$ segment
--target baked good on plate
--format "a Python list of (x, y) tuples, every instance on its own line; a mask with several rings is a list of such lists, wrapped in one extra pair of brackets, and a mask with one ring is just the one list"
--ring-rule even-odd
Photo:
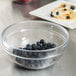
[(76, 6), (70, 4), (64, 3), (62, 4), (56, 8), (54, 8), (51, 12), (50, 16), (56, 18), (56, 19), (65, 20), (75, 20), (76, 18)]

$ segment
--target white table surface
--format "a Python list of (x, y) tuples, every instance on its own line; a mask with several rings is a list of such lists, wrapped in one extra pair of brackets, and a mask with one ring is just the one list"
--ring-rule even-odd
[[(0, 76), (76, 76), (76, 33), (75, 35), (76, 29), (73, 30), (68, 30), (70, 35), (69, 45), (68, 46), (64, 53), (64, 54), (61, 58), (57, 63), (55, 66), (47, 68), (47, 69), (35, 71), (31, 70), (22, 69), (17, 67), (11, 62), (10, 61), (9, 59), (11, 58), (4, 52), (4, 49), (2, 45), (0, 43)], [(25, 17), (23, 16), (21, 10), (20, 12), (20, 8), (15, 8), (13, 5), (13, 12), (14, 22), (16, 22), (24, 20), (28, 20), (27, 18), (23, 18)], [(4, 30), (4, 26), (0, 26), (3, 27)]]

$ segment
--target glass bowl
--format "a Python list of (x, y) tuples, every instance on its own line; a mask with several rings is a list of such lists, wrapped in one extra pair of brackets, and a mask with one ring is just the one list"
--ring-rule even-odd
[[(41, 21), (23, 21), (25, 22), (16, 23), (5, 28), (1, 35), (1, 39), (3, 40), (1, 40), (3, 45), (6, 50), (5, 50), (8, 54), (9, 55), (13, 57), (14, 57), (14, 61), (20, 64), (24, 66), (23, 63), (21, 64), (22, 63), (18, 61), (22, 60), (21, 61), (23, 60), (24, 62), (25, 63), (34, 59), (36, 60), (33, 61), (38, 61), (37, 59), (39, 59), (41, 63), (41, 60), (42, 59), (44, 58), (46, 61), (49, 57), (49, 59), (47, 62), (48, 63), (48, 61), (50, 61), (51, 58), (52, 59), (55, 55), (55, 58), (62, 55), (64, 50), (64, 49), (68, 43), (69, 37), (69, 35), (66, 29), (62, 27), (57, 24), (49, 22)], [(49, 43), (49, 42), (56, 45), (56, 47), (55, 48), (39, 50), (30, 50), (22, 49), (28, 44), (34, 44), (41, 39), (43, 39), (47, 42), (45, 43)], [(42, 62), (43, 64), (42, 67), (44, 67), (45, 64), (44, 61)], [(49, 63), (49, 65), (51, 65), (54, 61), (52, 60), (53, 61)], [(29, 69), (34, 69), (33, 67), (29, 67)], [(39, 68), (38, 69), (40, 68), (38, 67), (36, 68), (35, 66), (35, 69)], [(26, 66), (24, 67), (28, 68), (28, 66)], [(48, 65), (45, 66), (46, 68)], [(31, 64), (31, 63), (32, 62), (28, 63)], [(57, 60), (55, 59), (56, 62)], [(38, 62), (37, 64), (39, 64)]]

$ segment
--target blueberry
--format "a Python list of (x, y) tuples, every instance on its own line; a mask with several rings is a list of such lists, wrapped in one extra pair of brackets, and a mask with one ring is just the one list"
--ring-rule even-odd
[(50, 16), (53, 17), (54, 17), (53, 12), (51, 12)]
[(37, 46), (37, 50), (42, 50), (41, 46)]
[(28, 49), (31, 50), (32, 50), (32, 46), (30, 45)]
[(27, 52), (27, 57), (31, 57), (32, 59), (32, 53), (31, 52)]
[(66, 16), (66, 19), (70, 19), (70, 16)]
[(22, 56), (22, 50), (18, 50), (18, 55), (21, 56)]
[(21, 62), (20, 58), (17, 58), (16, 56), (16, 60), (19, 64)]
[(13, 49), (13, 54), (20, 56), (22, 55), (22, 50)]
[(43, 50), (49, 49), (47, 47), (47, 44), (43, 46)]
[(33, 52), (35, 53), (32, 53), (32, 57), (37, 58), (38, 57), (38, 53), (37, 52)]
[(51, 48), (55, 48), (56, 46), (56, 44), (51, 44)]
[(40, 42), (36, 42), (37, 47), (38, 46), (41, 46), (41, 43)]
[(57, 10), (56, 15), (59, 15), (59, 12)]
[(27, 44), (26, 47), (29, 47), (30, 45), (31, 44)]
[(32, 50), (32, 46), (29, 44), (26, 45), (26, 50)]
[(42, 53), (42, 57), (44, 57), (48, 55), (46, 54), (48, 53), (44, 52)]
[(47, 48), (49, 49), (51, 47), (51, 43), (47, 43)]
[(45, 42), (44, 42), (41, 47), (43, 51), (44, 49), (45, 51), (46, 43)]
[(22, 51), (22, 56), (25, 57), (26, 57), (26, 52), (24, 51)]
[(71, 6), (70, 9), (74, 10), (75, 8), (75, 6)]
[(67, 9), (64, 9), (65, 12)]
[(46, 46), (46, 45), (45, 41), (42, 45), (42, 47)]
[(18, 50), (14, 49), (13, 50), (13, 54), (17, 55), (18, 54)]
[(38, 63), (36, 59), (34, 62), (34, 67), (38, 67)]
[(44, 39), (41, 39), (40, 42), (41, 43), (43, 44), (45, 42)]
[(30, 45), (32, 46), (32, 50), (36, 50), (37, 49), (37, 45), (35, 44)]

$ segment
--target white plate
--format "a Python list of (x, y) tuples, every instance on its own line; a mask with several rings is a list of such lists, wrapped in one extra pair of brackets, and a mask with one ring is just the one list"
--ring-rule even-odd
[(50, 14), (52, 10), (60, 5), (60, 4), (65, 3), (71, 4), (76, 6), (76, 4), (65, 1), (56, 1), (51, 3), (50, 3), (44, 6), (37, 9), (33, 11), (29, 12), (29, 14), (39, 17), (43, 19), (57, 23), (65, 27), (72, 29), (76, 28), (76, 20), (66, 20), (68, 21), (64, 20), (59, 20), (52, 17), (50, 17)]

